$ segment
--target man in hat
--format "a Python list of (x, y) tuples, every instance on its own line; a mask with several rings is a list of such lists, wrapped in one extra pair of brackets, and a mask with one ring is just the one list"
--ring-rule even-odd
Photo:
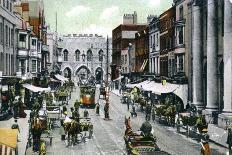
[(17, 129), (19, 132), (20, 134), (19, 124), (18, 126), (17, 119), (16, 120), (15, 118), (14, 123), (11, 127), (13, 129)]
[(14, 119), (15, 118), (19, 117), (18, 116), (19, 108), (19, 104), (18, 97), (15, 97), (15, 99), (13, 103)]

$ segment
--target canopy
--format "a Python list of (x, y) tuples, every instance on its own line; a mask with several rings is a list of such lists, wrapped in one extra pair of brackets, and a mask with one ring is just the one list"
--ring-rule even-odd
[(0, 128), (0, 144), (2, 144), (10, 147), (15, 149), (17, 145), (17, 136), (18, 130), (16, 129), (4, 128)]
[(118, 77), (119, 78), (112, 80), (115, 81), (120, 80), (125, 77), (123, 76), (122, 76)]
[(57, 74), (54, 76), (59, 80), (63, 82), (68, 82), (69, 81), (67, 77), (66, 79), (64, 76)]
[(61, 82), (52, 78), (50, 78), (50, 81), (53, 82)]
[(32, 91), (33, 92), (38, 92), (47, 91), (45, 92), (51, 91), (51, 88), (45, 88), (37, 87), (33, 85), (29, 84), (23, 84), (23, 87), (28, 89)]
[(171, 92), (175, 94), (180, 97), (183, 101), (184, 104), (187, 104), (188, 88), (189, 87), (185, 84), (180, 85), (178, 84), (173, 84), (167, 83), (164, 85), (161, 84), (163, 83), (156, 83), (155, 81), (151, 81), (147, 80), (136, 84), (127, 84), (126, 86), (130, 88), (138, 87), (138, 88), (143, 90), (146, 91), (150, 91), (155, 94), (159, 95), (167, 93), (171, 93)]
[(159, 95), (163, 94), (164, 93), (173, 93), (180, 97), (183, 100), (184, 104), (187, 104), (188, 88), (189, 87), (185, 84), (175, 84), (167, 83), (164, 85), (161, 84), (163, 83), (157, 83), (153, 81), (152, 81), (150, 82), (149, 82), (143, 85), (142, 88), (143, 90), (152, 91), (152, 93)]

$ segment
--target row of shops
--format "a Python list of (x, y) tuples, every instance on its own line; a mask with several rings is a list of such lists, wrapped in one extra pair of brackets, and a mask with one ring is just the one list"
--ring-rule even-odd
[(66, 78), (58, 74), (55, 75), (50, 76), (52, 77), (45, 77), (42, 79), (36, 77), (31, 79), (23, 80), (22, 79), (17, 77), (3, 76), (0, 79), (0, 119), (3, 119), (7, 117), (10, 113), (11, 109), (13, 106), (13, 102), (15, 99), (15, 97), (20, 96), (24, 102), (24, 103), (28, 109), (32, 108), (32, 105), (34, 102), (38, 93), (45, 92), (53, 92), (62, 85), (66, 82), (70, 81)]

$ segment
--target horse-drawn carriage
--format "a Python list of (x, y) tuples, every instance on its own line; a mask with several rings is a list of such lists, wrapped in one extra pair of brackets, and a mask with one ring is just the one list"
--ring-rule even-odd
[(68, 145), (75, 145), (75, 144), (86, 140), (84, 139), (87, 137), (87, 133), (88, 133), (88, 137), (91, 138), (93, 133), (93, 125), (90, 118), (80, 118), (78, 119), (74, 118), (70, 119), (67, 115), (64, 121), (64, 126), (65, 132), (67, 135)]
[(182, 125), (187, 127), (189, 130), (189, 127), (193, 128), (194, 130), (197, 129), (200, 134), (207, 132), (208, 127), (208, 123), (207, 123), (204, 115), (198, 115), (194, 114), (194, 116), (191, 112), (187, 112), (185, 113), (181, 113), (179, 114), (179, 118), (178, 118), (182, 124)]
[(134, 132), (130, 124), (130, 117), (129, 119), (125, 118), (126, 131), (125, 132), (124, 139), (126, 147), (127, 153), (130, 155), (141, 155), (150, 154), (159, 155), (163, 154), (165, 155), (169, 154), (165, 152), (160, 150), (160, 149), (156, 143), (156, 138), (153, 134), (152, 131), (152, 127), (150, 123), (148, 122), (144, 122), (141, 127), (139, 131)]

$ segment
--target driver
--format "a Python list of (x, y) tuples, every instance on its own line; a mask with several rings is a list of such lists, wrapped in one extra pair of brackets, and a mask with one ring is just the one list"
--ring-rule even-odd
[(144, 136), (152, 136), (151, 130), (152, 132), (152, 126), (150, 122), (149, 121), (145, 121), (142, 125), (140, 129), (140, 130)]

